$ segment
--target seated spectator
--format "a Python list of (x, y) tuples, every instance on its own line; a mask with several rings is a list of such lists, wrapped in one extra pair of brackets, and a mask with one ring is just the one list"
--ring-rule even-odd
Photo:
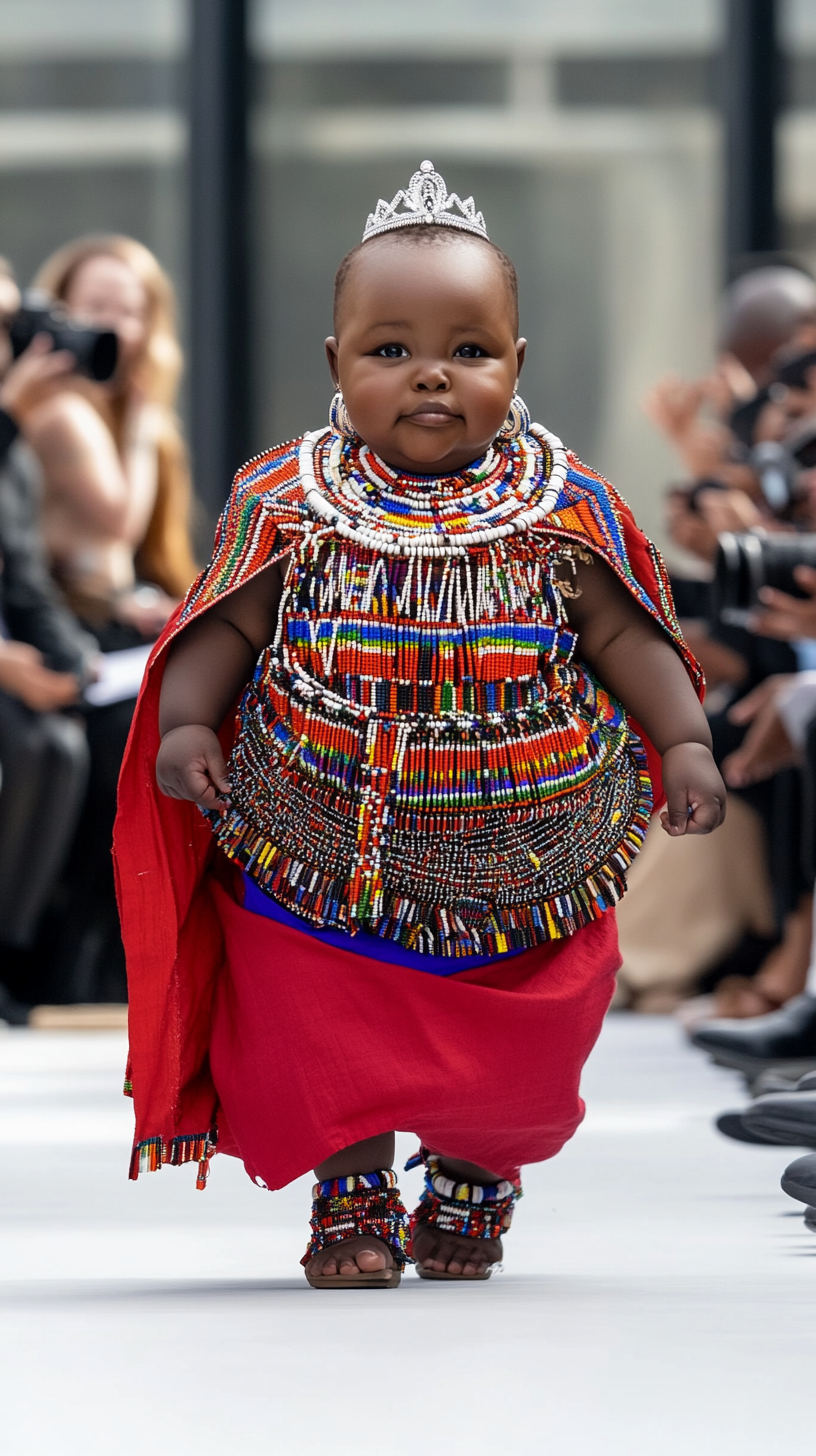
[[(110, 383), (100, 384), (73, 375), (28, 417), (25, 433), (39, 459), (44, 476), (43, 531), (54, 573), (74, 611), (108, 653), (154, 639), (195, 575), (189, 529), (191, 490), (185, 449), (174, 409), (182, 361), (175, 329), (173, 289), (152, 253), (131, 238), (86, 237), (61, 249), (44, 264), (34, 281), (82, 323), (116, 331), (119, 347), (118, 367)], [(123, 700), (84, 710), (92, 763), (85, 805), (55, 905), (40, 940), (41, 998), (61, 1002), (125, 999), (125, 977), (110, 854), (118, 775), (135, 701), (135, 691)]]
[(47, 569), (38, 528), (39, 474), (34, 458), (18, 436), (31, 412), (62, 387), (74, 361), (68, 353), (53, 352), (47, 337), (37, 337), (17, 362), (12, 363), (6, 324), (19, 305), (19, 295), (8, 265), (0, 258), (0, 775), (0, 951), (4, 976), (0, 988), (0, 1019), (22, 1023), (27, 1013), (30, 953), (45, 909), (69, 849), (83, 800), (88, 772), (88, 752), (82, 718), (62, 711), (77, 704), (83, 683), (89, 678), (97, 647), (60, 601)]

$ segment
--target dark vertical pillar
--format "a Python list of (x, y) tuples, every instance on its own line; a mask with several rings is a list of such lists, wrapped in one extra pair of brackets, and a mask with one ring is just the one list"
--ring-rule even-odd
[(232, 475), (249, 453), (249, 339), (247, 178), (248, 166), (247, 125), (249, 67), (247, 55), (246, 0), (190, 0), (191, 32), (189, 91), (190, 149), (190, 385), (193, 464), (197, 491), (207, 510), (216, 515), (227, 497)]
[(780, 246), (776, 197), (775, 125), (782, 101), (782, 67), (777, 28), (777, 0), (726, 0), (726, 31), (723, 74), (726, 182), (726, 248), (729, 267), (744, 254), (770, 252)]

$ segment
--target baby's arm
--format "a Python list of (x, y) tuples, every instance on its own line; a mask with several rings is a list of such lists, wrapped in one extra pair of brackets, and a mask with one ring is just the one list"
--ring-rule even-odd
[(171, 797), (192, 800), (204, 808), (224, 812), (230, 787), (226, 774), (226, 766), (216, 734), (232, 703), (250, 678), (260, 654), (273, 639), (284, 579), (278, 562), (214, 605), (206, 614), (183, 631), (171, 646), (161, 690), (159, 725), (162, 740), (155, 767), (160, 791)]
[(719, 826), (725, 815), (726, 790), (711, 753), (711, 737), (708, 723), (681, 659), (663, 630), (636, 602), (610, 569), (596, 557), (591, 565), (577, 565), (577, 584), (582, 594), (567, 601), (568, 620), (579, 636), (579, 655), (631, 715), (637, 719), (663, 759), (663, 781), (668, 807), (661, 820), (668, 834), (707, 833)]

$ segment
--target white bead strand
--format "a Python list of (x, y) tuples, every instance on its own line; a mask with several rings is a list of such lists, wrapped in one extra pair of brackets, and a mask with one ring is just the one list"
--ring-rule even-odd
[[(566, 481), (568, 466), (567, 453), (559, 438), (538, 423), (532, 425), (528, 436), (520, 442), (526, 456), (523, 474), (507, 495), (496, 499), (505, 478), (495, 475), (503, 457), (491, 447), (477, 481), (464, 482), (461, 494), (446, 497), (444, 504), (461, 512), (475, 506), (485, 517), (485, 524), (466, 531), (459, 529), (441, 530), (437, 521), (431, 526), (409, 526), (401, 533), (383, 523), (383, 508), (391, 497), (390, 481), (396, 489), (401, 477), (364, 446), (360, 449), (360, 468), (377, 495), (376, 503), (368, 499), (368, 491), (343, 468), (343, 440), (337, 435), (332, 441), (327, 464), (329, 477), (318, 483), (315, 471), (315, 447), (331, 430), (327, 427), (305, 434), (299, 450), (300, 477), (307, 508), (344, 538), (388, 555), (461, 556), (472, 545), (486, 544), (529, 531), (547, 517), (553, 509)], [(437, 483), (430, 477), (428, 491), (407, 486), (393, 498), (429, 515), (431, 494), (436, 505), (447, 481), (454, 485), (456, 477), (440, 477)], [(546, 486), (534, 505), (529, 498), (535, 494), (539, 471), (538, 456), (530, 437), (551, 453), (552, 465)], [(371, 466), (372, 459), (387, 477), (384, 481)], [(480, 498), (490, 494), (493, 500), (480, 504)]]

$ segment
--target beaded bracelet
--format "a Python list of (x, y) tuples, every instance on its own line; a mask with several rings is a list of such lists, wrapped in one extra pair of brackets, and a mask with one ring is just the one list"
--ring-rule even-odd
[(348, 1176), (316, 1183), (313, 1188), (313, 1199), (310, 1223), (312, 1237), (301, 1264), (305, 1266), (316, 1253), (329, 1246), (359, 1236), (374, 1236), (387, 1244), (393, 1256), (395, 1267), (401, 1271), (410, 1260), (406, 1250), (408, 1239), (408, 1214), (400, 1196), (395, 1173), (389, 1169)]

